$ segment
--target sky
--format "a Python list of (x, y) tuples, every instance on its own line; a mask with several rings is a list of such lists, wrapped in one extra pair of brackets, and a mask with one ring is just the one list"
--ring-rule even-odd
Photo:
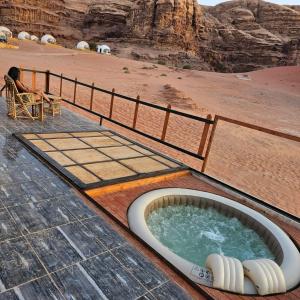
[[(296, 5), (300, 5), (300, 0), (271, 0), (266, 2), (270, 2), (280, 4)], [(203, 5), (215, 5), (222, 2), (226, 2), (223, 0), (224, 1), (216, 0), (198, 0), (199, 3)]]

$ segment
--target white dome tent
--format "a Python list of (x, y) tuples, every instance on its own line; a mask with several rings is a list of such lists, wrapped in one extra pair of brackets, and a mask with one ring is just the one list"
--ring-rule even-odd
[(20, 32), (18, 35), (18, 39), (21, 40), (30, 40), (30, 34), (24, 31)]
[(41, 43), (44, 44), (54, 44), (56, 43), (56, 39), (51, 35), (49, 34), (44, 35), (41, 39)]
[(89, 50), (90, 48), (89, 44), (87, 42), (83, 41), (79, 42), (76, 46), (76, 49), (83, 50)]
[(105, 45), (97, 45), (97, 53), (104, 54), (110, 54), (111, 52), (111, 50), (109, 46)]
[(39, 38), (37, 36), (33, 35), (32, 34), (30, 39), (33, 41), (39, 41)]
[(12, 37), (12, 33), (7, 27), (1, 26), (0, 27), (0, 32), (1, 32), (6, 35), (7, 38), (11, 38)]

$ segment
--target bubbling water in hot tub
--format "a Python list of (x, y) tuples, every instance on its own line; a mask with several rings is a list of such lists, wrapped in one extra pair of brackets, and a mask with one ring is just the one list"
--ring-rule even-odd
[(175, 205), (157, 209), (150, 214), (147, 219), (147, 224), (151, 232), (162, 244), (170, 249), (174, 253), (191, 262), (201, 266), (205, 266), (205, 261), (209, 254), (214, 253), (218, 253), (223, 255), (237, 258), (242, 261), (252, 259), (264, 258), (275, 259), (273, 255), (264, 241), (255, 231), (245, 226), (236, 217), (227, 217), (213, 208), (201, 208), (191, 205)]

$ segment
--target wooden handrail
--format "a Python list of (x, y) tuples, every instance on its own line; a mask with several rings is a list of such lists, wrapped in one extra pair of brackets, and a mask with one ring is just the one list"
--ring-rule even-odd
[(266, 128), (249, 123), (241, 121), (218, 115), (216, 115), (216, 118), (219, 120), (234, 124), (247, 128), (262, 132), (276, 136), (291, 140), (298, 142), (300, 142), (300, 137), (292, 135), (274, 130)]
[[(192, 152), (170, 143), (165, 142), (169, 119), (172, 114), (196, 121), (205, 123), (205, 130), (208, 130), (213, 121), (202, 117), (175, 110), (170, 106), (166, 107), (160, 106), (146, 101), (142, 101), (139, 96), (137, 98), (133, 98), (120, 94), (116, 93), (115, 89), (109, 91), (98, 87), (93, 83), (92, 85), (81, 82), (76, 78), (75, 79), (68, 78), (61, 74), (60, 75), (47, 71), (33, 70), (21, 68), (22, 72), (32, 72), (45, 74), (45, 89), (46, 93), (51, 93), (50, 88), (50, 77), (53, 76), (60, 79), (59, 93), (62, 97), (63, 82), (64, 80), (69, 82), (74, 83), (74, 92), (72, 100), (64, 99), (64, 101), (99, 117), (99, 123), (102, 125), (103, 120), (106, 120), (128, 129), (153, 140), (168, 146), (179, 151), (202, 160), (205, 158), (201, 154)], [(161, 138), (157, 138), (154, 136), (147, 134), (142, 131), (136, 129), (136, 125), (138, 121), (138, 114), (140, 105), (142, 105), (156, 109), (161, 111), (165, 111), (165, 118), (162, 130)], [(135, 111), (134, 111), (132, 127), (113, 119), (115, 97), (132, 102), (135, 102)], [(94, 96), (94, 91), (99, 91), (111, 95), (111, 98), (109, 110), (109, 115), (105, 116), (94, 111), (93, 112)], [(92, 89), (91, 90), (91, 96), (89, 106), (89, 108), (84, 107), (76, 103), (77, 89), (78, 85)], [(201, 145), (206, 144), (207, 134), (202, 135)]]
[[(114, 94), (114, 97), (116, 97), (136, 103), (137, 101), (142, 105), (157, 109), (163, 111), (167, 111), (169, 110), (165, 107), (154, 104), (150, 102), (141, 100), (120, 94), (94, 86), (94, 90), (105, 93), (110, 95)], [(172, 109), (171, 108), (170, 113), (181, 116), (198, 121), (206, 123), (213, 124), (213, 121), (207, 119), (202, 117), (190, 114)], [(84, 83), (77, 80), (77, 84), (88, 88), (93, 88), (93, 86), (89, 84)], [(68, 81), (75, 84), (75, 80), (64, 76), (63, 75), (61, 79)], [(60, 75), (50, 72), (50, 75), (59, 78), (61, 77), (61, 75)], [(32, 70), (24, 69), (24, 70), (29, 72)], [(40, 72), (40, 73), (43, 71), (36, 71), (37, 73)]]
[[(295, 141), (300, 142), (300, 137), (296, 136), (248, 123), (217, 115), (213, 120), (211, 115), (209, 115), (205, 118), (173, 109), (170, 105), (167, 107), (160, 106), (140, 99), (140, 97), (134, 98), (119, 94), (113, 89), (110, 91), (97, 87), (93, 82), (91, 85), (70, 78), (47, 71), (33, 70), (22, 68), (22, 71), (40, 73), (45, 74), (45, 90), (49, 92), (50, 86), (50, 75), (60, 79), (60, 96), (62, 93), (63, 80), (74, 83), (74, 93), (72, 101), (64, 99), (64, 101), (99, 117), (101, 125), (103, 120), (107, 120), (132, 131), (182, 152), (199, 159), (204, 160), (202, 167), (202, 172), (205, 172), (206, 167), (218, 122), (219, 121), (223, 121), (241, 126), (283, 138)], [(166, 142), (166, 138), (169, 119), (171, 114), (184, 117), (193, 120), (199, 121), (204, 123), (203, 131), (201, 137), (197, 153), (195, 153)], [(157, 138), (153, 136), (136, 129), (140, 105), (142, 105), (162, 111), (166, 112), (161, 137)], [(115, 97), (135, 103), (135, 108), (131, 127), (118, 121), (113, 119)], [(94, 91), (99, 91), (111, 95), (111, 99), (110, 103), (108, 116), (105, 116), (99, 113), (93, 112), (94, 95)], [(91, 89), (91, 94), (89, 106), (89, 109), (77, 104), (76, 103), (76, 99), (77, 85), (83, 86)]]
[(240, 126), (246, 128), (247, 128), (261, 132), (275, 136), (298, 142), (300, 142), (300, 137), (281, 132), (256, 125), (249, 123), (237, 120), (222, 116), (218, 115), (216, 115), (214, 119), (214, 125), (213, 125), (211, 134), (209, 140), (206, 152), (204, 157), (205, 157), (203, 162), (201, 171), (204, 173), (206, 169), (209, 157), (209, 156), (213, 142), (217, 125), (219, 121), (222, 121)]
[[(120, 94), (114, 92), (114, 96), (119, 98), (133, 102), (135, 102), (139, 101), (140, 105), (143, 105), (151, 107), (160, 110), (165, 111), (169, 110), (166, 107), (160, 106), (152, 103), (148, 101), (138, 100), (134, 98)], [(213, 121), (207, 119), (202, 117), (171, 109), (170, 113), (181, 116), (198, 121), (206, 123), (213, 124)], [(55, 73), (48, 71), (35, 70), (36, 73), (45, 74), (49, 72), (49, 75), (59, 78), (61, 78), (61, 80), (64, 80), (75, 83), (75, 80), (64, 76), (61, 73), (60, 75)], [(94, 90), (108, 94), (112, 95), (113, 93), (112, 91), (106, 90), (105, 89), (94, 86)], [(89, 84), (84, 83), (77, 80), (77, 84), (88, 88), (93, 88), (93, 86)], [(20, 68), (22, 71), (27, 72), (31, 72), (34, 70), (24, 68)]]

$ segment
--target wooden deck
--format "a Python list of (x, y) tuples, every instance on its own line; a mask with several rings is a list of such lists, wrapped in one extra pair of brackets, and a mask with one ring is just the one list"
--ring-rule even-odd
[[(246, 204), (246, 202), (235, 197), (223, 190), (205, 182), (197, 178), (186, 172), (182, 172), (170, 178), (155, 178), (152, 182), (148, 180), (144, 182), (140, 181), (135, 184), (130, 185), (126, 184), (115, 187), (111, 186), (104, 190), (102, 189), (85, 192), (110, 215), (120, 223), (124, 228), (128, 228), (127, 215), (128, 208), (135, 199), (141, 195), (149, 191), (161, 188), (179, 187), (199, 190), (213, 193), (233, 199), (258, 211), (270, 219), (279, 226), (294, 240), (298, 247), (300, 246), (300, 230), (296, 227), (286, 223), (276, 217), (270, 215), (253, 205)], [(193, 287), (186, 282), (184, 286), (195, 299), (202, 299), (203, 296), (208, 299), (233, 300), (261, 299), (272, 300), (293, 300), (300, 299), (300, 287), (285, 294), (266, 296), (262, 297), (258, 296), (247, 296), (237, 295), (202, 286)], [(176, 281), (182, 285), (183, 278), (179, 275), (168, 265), (164, 261), (151, 251), (144, 246), (140, 246), (144, 254), (154, 261)]]

